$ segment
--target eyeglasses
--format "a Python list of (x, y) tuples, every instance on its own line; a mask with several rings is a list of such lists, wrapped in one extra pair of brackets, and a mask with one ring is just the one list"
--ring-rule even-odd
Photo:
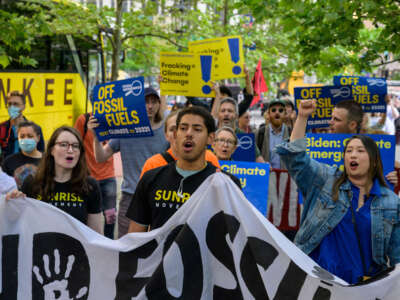
[(73, 151), (78, 152), (76, 151), (80, 151), (80, 144), (78, 143), (59, 142), (54, 143), (64, 150), (67, 151), (70, 147), (71, 146)]
[(271, 112), (274, 113), (275, 113), (278, 109), (279, 113), (283, 113), (284, 111), (284, 109), (282, 108), (276, 109), (278, 108), (271, 108)]
[(227, 139), (223, 139), (221, 138), (219, 139), (215, 139), (215, 142), (221, 145), (226, 144), (229, 146), (232, 146), (236, 144), (235, 141)]

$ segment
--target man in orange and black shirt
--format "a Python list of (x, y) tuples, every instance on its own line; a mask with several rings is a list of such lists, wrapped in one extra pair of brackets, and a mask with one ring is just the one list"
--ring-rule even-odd
[[(177, 115), (179, 111), (174, 111), (167, 116), (165, 120), (164, 127), (166, 140), (170, 143), (170, 148), (163, 153), (156, 154), (151, 157), (147, 159), (141, 171), (140, 178), (142, 178), (143, 174), (148, 171), (152, 169), (166, 165), (171, 162), (177, 160), (176, 151), (176, 147), (174, 135), (174, 131), (176, 130), (176, 121)], [(218, 168), (220, 168), (219, 164), (218, 159), (212, 151), (206, 149), (205, 159), (211, 163)]]
[[(174, 133), (174, 143), (178, 159), (161, 167), (150, 170), (143, 175), (138, 184), (127, 212), (126, 216), (131, 219), (128, 232), (141, 232), (161, 227), (190, 197), (201, 184), (211, 175), (221, 170), (205, 160), (206, 145), (211, 143), (214, 137), (215, 127), (215, 123), (210, 113), (206, 110), (200, 107), (195, 106), (184, 109), (177, 116), (177, 127)], [(237, 178), (230, 174), (224, 173), (228, 176), (240, 187), (240, 182)]]

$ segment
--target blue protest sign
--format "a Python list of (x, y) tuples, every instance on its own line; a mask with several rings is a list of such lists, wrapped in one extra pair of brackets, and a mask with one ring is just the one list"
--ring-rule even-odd
[[(338, 166), (343, 171), (343, 151), (348, 139), (353, 135), (349, 134), (307, 134), (307, 152), (310, 156), (312, 158), (320, 162), (332, 165)], [(376, 142), (380, 151), (383, 167), (383, 171), (385, 176), (390, 172), (394, 170), (395, 148), (395, 137), (392, 135), (368, 135)]]
[(314, 128), (327, 127), (329, 126), (329, 122), (332, 116), (332, 112), (334, 107), (339, 101), (343, 100), (352, 99), (352, 90), (350, 86), (344, 86), (340, 87), (336, 86), (315, 86), (311, 87), (294, 87), (295, 103), (295, 108), (298, 113), (298, 109), (300, 101), (307, 99), (316, 99), (317, 106), (316, 111), (312, 114), (308, 120), (307, 125), (308, 128)]
[(219, 161), (222, 170), (226, 171), (235, 176), (240, 180), (243, 192), (247, 199), (264, 215), (266, 214), (268, 193), (269, 178), (269, 174), (270, 166), (268, 163), (260, 163), (237, 161)]
[(239, 133), (237, 134), (238, 140), (238, 146), (234, 153), (232, 155), (232, 159), (236, 161), (245, 161), (254, 162), (256, 157), (255, 156), (255, 138), (254, 133)]
[(385, 78), (374, 78), (358, 76), (334, 76), (333, 83), (338, 86), (343, 85), (351, 85), (353, 93), (353, 99), (362, 106), (364, 112), (386, 112), (386, 107), (385, 96), (387, 93), (387, 84)]
[(119, 81), (109, 82), (104, 84), (96, 85), (93, 90), (93, 98), (92, 102), (93, 110), (93, 114), (100, 124), (95, 130), (97, 136), (100, 141), (107, 140), (113, 138), (130, 138), (137, 137), (152, 136), (153, 134), (147, 115), (146, 111), (144, 95), (144, 86), (143, 77), (138, 77)]

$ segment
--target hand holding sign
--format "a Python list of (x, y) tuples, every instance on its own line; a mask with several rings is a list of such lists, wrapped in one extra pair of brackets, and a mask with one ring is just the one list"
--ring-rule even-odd
[(95, 135), (95, 133), (94, 129), (98, 127), (99, 125), (98, 121), (92, 114), (89, 118), (87, 125), (87, 128), (93, 132)]

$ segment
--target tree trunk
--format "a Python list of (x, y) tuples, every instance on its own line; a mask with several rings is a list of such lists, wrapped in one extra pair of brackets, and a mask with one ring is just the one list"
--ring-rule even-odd
[(113, 34), (113, 38), (114, 44), (112, 56), (112, 66), (111, 79), (112, 81), (117, 80), (118, 76), (118, 73), (121, 61), (121, 58), (120, 58), (122, 46), (121, 41), (121, 34), (122, 12), (122, 8), (123, 0), (117, 0), (116, 3), (116, 21), (115, 28)]
[(224, 1), (224, 5), (223, 22), (223, 35), (226, 36), (228, 31), (227, 29), (229, 22), (228, 17), (229, 5), (229, 1), (227, 0)]

